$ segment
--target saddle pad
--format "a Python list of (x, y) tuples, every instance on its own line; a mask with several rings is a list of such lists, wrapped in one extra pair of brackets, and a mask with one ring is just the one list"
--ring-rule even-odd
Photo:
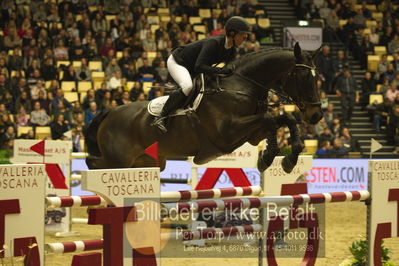
[[(163, 107), (167, 100), (168, 100), (169, 96), (163, 96), (154, 99), (150, 101), (147, 107), (148, 112), (152, 115), (155, 116), (160, 116)], [(204, 84), (203, 75), (201, 75), (202, 82), (202, 86), (200, 91), (193, 102), (192, 107), (188, 107), (183, 109), (179, 109), (169, 115), (171, 116), (175, 116), (184, 115), (188, 112), (191, 111), (195, 111), (198, 107), (202, 99), (204, 90)]]

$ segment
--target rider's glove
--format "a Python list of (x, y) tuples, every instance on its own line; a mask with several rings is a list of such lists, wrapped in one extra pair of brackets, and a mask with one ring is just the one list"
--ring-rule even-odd
[(233, 73), (233, 69), (229, 67), (225, 67), (221, 68), (217, 68), (217, 74), (226, 75), (231, 75)]

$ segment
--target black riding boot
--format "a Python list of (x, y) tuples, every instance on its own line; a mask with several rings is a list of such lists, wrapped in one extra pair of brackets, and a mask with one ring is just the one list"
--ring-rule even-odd
[(153, 126), (157, 126), (162, 132), (162, 133), (166, 133), (167, 131), (166, 125), (166, 121), (170, 113), (182, 107), (182, 106), (185, 102), (187, 97), (185, 95), (181, 89), (180, 89), (176, 91), (169, 95), (169, 97), (164, 106), (161, 113), (161, 116), (155, 118), (155, 119), (151, 125)]

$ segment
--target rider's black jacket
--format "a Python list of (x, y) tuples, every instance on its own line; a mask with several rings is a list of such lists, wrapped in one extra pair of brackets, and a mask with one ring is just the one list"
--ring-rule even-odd
[(208, 74), (215, 73), (220, 73), (220, 68), (210, 67), (214, 64), (217, 64), (221, 62), (228, 62), (235, 58), (235, 50), (234, 46), (228, 49), (225, 48), (226, 36), (224, 35), (219, 35), (217, 36), (209, 37), (184, 46), (179, 47), (172, 52), (173, 56), (176, 62), (181, 65), (187, 68), (191, 75), (195, 76), (200, 73), (204, 73)]

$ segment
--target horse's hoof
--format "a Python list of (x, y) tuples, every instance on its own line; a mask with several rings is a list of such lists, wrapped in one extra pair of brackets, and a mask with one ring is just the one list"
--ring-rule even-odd
[(282, 161), (282, 166), (283, 170), (287, 173), (291, 173), (293, 169), (295, 166), (291, 161), (289, 157), (287, 156), (285, 156)]

